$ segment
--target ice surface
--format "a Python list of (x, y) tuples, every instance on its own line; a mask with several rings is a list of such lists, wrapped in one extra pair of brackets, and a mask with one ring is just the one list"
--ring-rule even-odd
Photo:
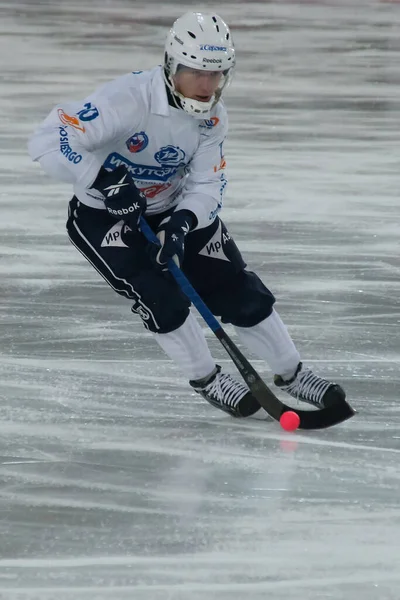
[[(166, 27), (192, 3), (117, 0), (21, 1), (0, 1), (0, 330), (0, 598), (6, 600), (243, 600), (400, 599), (400, 447), (398, 390), (400, 357), (399, 248), (399, 44), (400, 4), (392, 2), (337, 0), (314, 2), (203, 2), (198, 9), (214, 8), (232, 25), (238, 53), (237, 75), (226, 97), (230, 113), (230, 136), (227, 148), (230, 184), (224, 217), (251, 268), (257, 271), (278, 297), (278, 307), (305, 360), (320, 373), (342, 381), (359, 415), (345, 424), (323, 432), (289, 435), (272, 423), (231, 420), (196, 397), (131, 313), (127, 302), (113, 294), (67, 242), (64, 225), (70, 188), (48, 180), (26, 154), (26, 139), (34, 127), (60, 98), (81, 99), (99, 84), (123, 72), (151, 67), (160, 62)], [(210, 333), (206, 332), (215, 356), (228, 370), (235, 371)], [(264, 363), (253, 361), (269, 383), (272, 375)]]

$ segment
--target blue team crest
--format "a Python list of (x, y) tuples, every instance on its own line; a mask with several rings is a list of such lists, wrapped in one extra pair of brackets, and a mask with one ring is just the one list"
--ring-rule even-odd
[(178, 166), (184, 163), (185, 156), (185, 152), (178, 147), (167, 145), (169, 146), (162, 147), (159, 151), (155, 153), (154, 157), (157, 162), (162, 165), (169, 166)]
[(149, 142), (147, 134), (143, 131), (136, 133), (131, 137), (127, 140), (126, 145), (128, 149), (131, 153), (136, 153), (140, 152), (146, 148)]

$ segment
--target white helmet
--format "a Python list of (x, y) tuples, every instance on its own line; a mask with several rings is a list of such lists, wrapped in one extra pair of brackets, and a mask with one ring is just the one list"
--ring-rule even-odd
[[(208, 118), (211, 110), (219, 100), (223, 90), (230, 82), (235, 64), (235, 51), (233, 41), (228, 26), (217, 14), (211, 14), (189, 12), (176, 20), (168, 34), (165, 46), (164, 69), (164, 75), (165, 81), (173, 96), (178, 98), (177, 106), (181, 107), (187, 113), (198, 118)], [(180, 65), (195, 69), (209, 71), (221, 71), (222, 75), (219, 87), (209, 102), (200, 102), (186, 97), (175, 90), (174, 77)]]

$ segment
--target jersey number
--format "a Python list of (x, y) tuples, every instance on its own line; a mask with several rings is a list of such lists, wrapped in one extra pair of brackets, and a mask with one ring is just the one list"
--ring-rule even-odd
[(77, 112), (77, 116), (78, 115), (80, 120), (85, 122), (90, 121), (96, 119), (99, 115), (99, 113), (96, 107), (92, 106), (91, 103), (86, 103), (81, 111)]

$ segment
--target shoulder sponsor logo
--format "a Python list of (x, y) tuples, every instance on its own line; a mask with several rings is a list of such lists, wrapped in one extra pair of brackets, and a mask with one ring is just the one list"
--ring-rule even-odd
[(201, 122), (199, 126), (201, 128), (211, 129), (212, 128), (218, 125), (218, 124), (220, 120), (218, 117), (211, 117), (211, 119), (207, 119)]
[(63, 109), (58, 109), (58, 113), (59, 119), (63, 125), (70, 126), (76, 129), (85, 133), (85, 128), (80, 122), (79, 118), (76, 116), (72, 116), (65, 113)]
[(222, 46), (218, 46), (205, 44), (200, 46), (200, 50), (205, 51), (227, 51), (227, 47)]
[(124, 221), (122, 220), (116, 223), (106, 234), (101, 244), (101, 247), (123, 247), (127, 248), (128, 246), (123, 242), (121, 237), (122, 229), (124, 226)]
[(80, 163), (82, 159), (82, 155), (77, 153), (78, 152), (73, 151), (69, 144), (68, 133), (65, 128), (60, 126), (59, 128), (60, 138), (60, 152), (72, 163), (76, 164)]
[(130, 138), (126, 141), (126, 145), (130, 153), (137, 153), (143, 151), (147, 146), (149, 142), (149, 139), (147, 135), (144, 131), (136, 133)]
[(221, 222), (219, 222), (218, 228), (212, 237), (207, 243), (203, 249), (198, 254), (204, 256), (221, 260), (228, 261), (229, 263), (229, 260), (224, 253), (223, 246), (231, 239), (228, 232), (222, 234), (222, 229)]

